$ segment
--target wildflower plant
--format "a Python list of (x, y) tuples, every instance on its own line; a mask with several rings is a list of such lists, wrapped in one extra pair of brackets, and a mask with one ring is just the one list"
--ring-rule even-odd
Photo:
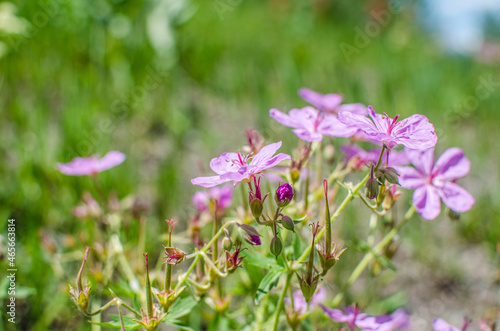
[[(194, 210), (188, 218), (167, 220), (162, 226), (162, 252), (155, 267), (153, 254), (144, 253), (145, 264), (135, 262), (145, 250), (147, 218), (141, 208), (125, 208), (101, 191), (99, 201), (86, 192), (83, 205), (75, 208), (74, 215), (96, 223), (88, 235), (92, 253), (87, 249), (76, 279), (76, 287), (69, 287), (76, 308), (94, 324), (116, 328), (156, 330), (163, 323), (190, 330), (188, 314), (200, 314), (207, 317), (200, 327), (209, 329), (268, 330), (310, 328), (330, 328), (331, 323), (347, 330), (411, 330), (411, 317), (405, 309), (399, 309), (380, 315), (369, 314), (370, 306), (359, 308), (349, 288), (372, 266), (383, 261), (382, 267), (389, 267), (401, 239), (400, 230), (417, 212), (426, 220), (439, 216), (441, 200), (456, 213), (465, 212), (472, 208), (475, 199), (455, 182), (469, 172), (470, 163), (460, 148), (450, 148), (434, 163), (434, 150), (437, 140), (434, 127), (424, 115), (413, 115), (403, 120), (375, 113), (372, 107), (365, 108), (362, 104), (342, 104), (343, 98), (337, 94), (323, 95), (303, 88), (299, 95), (312, 105), (292, 110), (287, 114), (271, 108), (270, 116), (293, 131), (298, 138), (295, 157), (277, 151), (282, 148), (287, 152), (293, 149), (278, 142), (266, 144), (263, 137), (252, 129), (246, 131), (248, 145), (226, 152), (211, 160), (209, 164), (215, 175), (196, 177), (190, 181), (200, 190), (193, 195)], [(336, 224), (344, 215), (344, 210), (355, 200), (359, 200), (370, 214), (370, 228), (375, 229), (377, 222), (384, 222), (379, 235), (370, 234), (371, 238), (364, 243), (363, 256), (345, 279), (338, 273), (342, 259), (357, 259), (349, 252), (357, 246), (342, 239)], [(118, 152), (110, 152), (103, 159), (79, 158), (67, 164), (59, 164), (58, 169), (65, 175), (95, 175), (124, 161), (126, 157)], [(121, 225), (128, 214), (141, 223), (138, 245), (128, 245), (122, 238)], [(324, 142), (333, 139), (341, 151), (326, 169), (322, 147)], [(412, 203), (403, 215), (394, 206), (404, 207), (409, 199), (399, 199), (406, 191), (400, 188), (414, 190)], [(118, 297), (112, 289), (121, 277), (127, 285), (119, 291), (131, 301)], [(99, 315), (112, 306), (116, 306), (115, 314), (110, 315), (111, 321), (101, 321)], [(93, 273), (94, 284), (83, 286), (82, 277), (86, 269)], [(438, 318), (434, 323), (434, 330), (446, 330), (447, 323)], [(359, 143), (376, 145), (369, 152), (361, 147)], [(277, 182), (269, 179), (270, 172), (278, 176)], [(111, 289), (107, 296), (103, 288)]]

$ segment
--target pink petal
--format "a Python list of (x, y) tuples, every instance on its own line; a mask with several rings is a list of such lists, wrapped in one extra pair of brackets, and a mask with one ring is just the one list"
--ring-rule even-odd
[(392, 131), (392, 135), (396, 138), (398, 143), (403, 145), (411, 149), (427, 149), (435, 146), (437, 142), (437, 137), (434, 131), (434, 127), (425, 116), (419, 114), (415, 114), (404, 120), (402, 120), (396, 124), (396, 128)]
[(387, 119), (383, 116), (375, 113), (375, 112), (372, 106), (370, 106), (372, 105), (368, 106), (368, 113), (372, 120), (373, 120), (374, 124), (377, 129), (378, 132), (386, 133), (388, 128), (388, 119), (390, 123), (393, 120), (390, 118)]
[(324, 95), (311, 90), (306, 88), (299, 89), (299, 94), (305, 101), (322, 110), (326, 112), (332, 112), (336, 110), (336, 109), (341, 103), (343, 99), (342, 95), (338, 94), (328, 94)]
[(426, 150), (420, 150), (406, 149), (406, 152), (411, 162), (421, 174), (430, 176), (434, 163), (434, 148), (430, 148)]
[(338, 322), (344, 322), (348, 321), (350, 316), (348, 315), (346, 315), (341, 311), (342, 310), (329, 308), (323, 305), (321, 305), (321, 307), (330, 318)]
[(299, 138), (305, 141), (311, 142), (316, 141), (321, 141), (323, 137), (324, 136), (320, 133), (316, 132), (311, 132), (305, 129), (301, 129), (303, 128), (299, 129), (296, 129), (292, 130)]
[(101, 172), (105, 170), (107, 170), (120, 164), (124, 162), (126, 158), (125, 154), (122, 153), (118, 151), (110, 151), (102, 158), (98, 160), (97, 159), (96, 167), (97, 171)]
[(426, 177), (421, 174), (418, 170), (412, 167), (397, 167), (397, 171), (399, 175), (399, 182), (401, 186), (407, 189), (416, 189), (426, 184)]
[(197, 185), (204, 187), (208, 187), (207, 188), (216, 186), (223, 183), (231, 180), (232, 179), (222, 178), (219, 176), (209, 176), (205, 177), (198, 177), (191, 180), (192, 184)]
[(255, 155), (250, 163), (250, 165), (254, 165), (259, 164), (266, 161), (272, 157), (281, 146), (282, 142), (281, 141), (275, 143), (269, 144), (264, 147)]
[(207, 192), (203, 191), (197, 191), (193, 196), (192, 201), (198, 211), (203, 211), (207, 209), (207, 205), (209, 200), (209, 196)]
[(97, 159), (94, 157), (86, 157), (88, 158), (80, 157), (76, 157), (70, 162), (65, 164), (63, 163), (57, 163), (57, 167), (60, 172), (66, 175), (76, 176), (91, 175), (95, 174), (99, 172), (96, 167)]
[(213, 158), (210, 162), (210, 168), (216, 173), (220, 175), (228, 172), (237, 171), (238, 167), (234, 164), (236, 163), (234, 162), (239, 163), (238, 153), (234, 153), (230, 152), (232, 153), (225, 153), (221, 154), (218, 158)]
[(337, 112), (344, 111), (345, 111), (359, 115), (365, 116), (368, 112), (367, 111), (367, 107), (364, 105), (360, 103), (355, 103), (353, 104), (344, 104), (337, 107)]
[(459, 329), (453, 326), (452, 326), (442, 319), (436, 318), (438, 319), (434, 319), (433, 324), (433, 331), (460, 331)]
[(281, 162), (285, 160), (291, 160), (291, 158), (288, 154), (280, 153), (275, 156), (257, 165), (255, 165), (256, 169), (251, 171), (251, 173), (257, 173), (275, 166)]
[(465, 212), (471, 209), (475, 202), (474, 198), (464, 189), (458, 185), (451, 182), (447, 182), (442, 185), (444, 186), (438, 188), (437, 190), (443, 201), (449, 208), (455, 211), (460, 213)]
[(352, 126), (348, 126), (341, 122), (333, 115), (328, 114), (323, 118), (316, 131), (324, 135), (335, 137), (350, 137), (354, 135), (358, 130), (357, 128)]
[(418, 188), (414, 191), (413, 198), (413, 202), (415, 206), (418, 213), (424, 218), (428, 220), (432, 220), (436, 218), (439, 214), (441, 210), (441, 204), (439, 195), (435, 187), (430, 185), (426, 185)]
[(355, 127), (361, 130), (370, 136), (379, 134), (379, 132), (372, 121), (366, 117), (348, 112), (343, 111), (339, 113), (337, 118), (339, 121), (348, 126)]
[(283, 125), (294, 128), (300, 126), (300, 123), (299, 123), (288, 115), (276, 109), (271, 109), (270, 112), (270, 116), (276, 120), (278, 122)]
[(463, 151), (458, 148), (449, 148), (440, 156), (435, 165), (434, 170), (439, 176), (439, 180), (455, 180), (459, 178), (464, 177), (470, 170), (470, 162), (464, 155)]

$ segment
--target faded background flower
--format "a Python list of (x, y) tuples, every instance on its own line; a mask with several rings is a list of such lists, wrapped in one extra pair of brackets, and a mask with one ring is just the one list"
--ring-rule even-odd
[[(386, 312), (404, 306), (411, 310), (416, 329), (429, 330), (436, 315), (459, 326), (463, 316), (480, 316), (486, 307), (499, 303), (494, 285), (498, 263), (496, 247), (500, 236), (500, 197), (499, 182), (500, 101), (499, 2), (492, 0), (395, 1), (383, 0), (341, 1), (257, 0), (253, 1), (205, 0), (95, 1), (92, 6), (83, 1), (17, 1), (0, 2), (0, 140), (2, 185), (0, 191), (0, 232), (4, 234), (8, 217), (18, 220), (18, 259), (24, 261), (18, 275), (25, 290), (18, 299), (19, 330), (88, 330), (91, 326), (76, 317), (60, 284), (79, 268), (75, 262), (67, 262), (63, 273), (54, 264), (44, 237), (53, 240), (56, 254), (72, 253), (86, 224), (71, 214), (74, 206), (79, 205), (83, 192), (89, 190), (89, 178), (62, 176), (54, 164), (117, 149), (127, 155), (126, 162), (97, 176), (104, 191), (114, 191), (120, 200), (135, 193), (150, 204), (147, 220), (147, 249), (159, 257), (165, 218), (178, 216), (180, 232), (195, 211), (190, 198), (199, 189), (188, 181), (195, 176), (209, 173), (208, 160), (228, 150), (235, 151), (247, 144), (242, 132), (250, 127), (260, 130), (268, 142), (283, 141), (282, 153), (291, 154), (299, 139), (291, 130), (268, 117), (271, 107), (285, 111), (310, 105), (296, 93), (305, 87), (322, 94), (342, 94), (345, 103), (373, 104), (375, 110), (406, 118), (416, 113), (427, 116), (439, 135), (436, 156), (453, 145), (462, 148), (472, 164), (470, 174), (459, 183), (476, 198), (476, 205), (455, 224), (448, 220), (444, 211), (434, 222), (412, 220), (401, 236), (407, 238), (392, 261), (399, 273), (387, 269), (380, 278), (363, 277), (360, 281), (372, 290), (368, 295), (360, 290), (363, 286), (353, 288), (350, 299)], [(357, 204), (336, 223), (336, 234), (347, 242), (366, 236), (368, 214), (356, 212)], [(338, 262), (341, 280), (362, 253), (348, 250), (350, 257)], [(135, 235), (141, 224), (130, 219), (122, 231)], [(334, 140), (334, 158), (341, 157), (339, 143), (343, 138)], [(406, 190), (397, 203), (408, 203), (412, 195)], [(92, 196), (98, 200), (99, 193), (91, 189)], [(332, 138), (324, 137), (325, 144), (331, 144)], [(362, 145), (368, 151), (373, 145)]]

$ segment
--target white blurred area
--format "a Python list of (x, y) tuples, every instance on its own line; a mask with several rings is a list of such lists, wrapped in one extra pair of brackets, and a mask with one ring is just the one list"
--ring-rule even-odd
[[(484, 27), (487, 19), (492, 19), (500, 24), (500, 0), (425, 0), (425, 19), (432, 30), (436, 34), (444, 48), (455, 53), (466, 54), (476, 54), (482, 52), (486, 49), (493, 47), (484, 39)], [(496, 35), (500, 35), (500, 32)]]

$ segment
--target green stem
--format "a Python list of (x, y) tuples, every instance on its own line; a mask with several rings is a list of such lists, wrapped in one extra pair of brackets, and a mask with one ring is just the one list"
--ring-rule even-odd
[(351, 285), (357, 280), (364, 270), (373, 259), (375, 254), (379, 254), (387, 244), (391, 243), (390, 242), (403, 226), (410, 220), (413, 215), (415, 211), (415, 207), (412, 205), (408, 210), (405, 215), (402, 221), (396, 226), (389, 231), (381, 241), (368, 252), (358, 264), (349, 277), (341, 292), (338, 293), (333, 300), (332, 307), (337, 306), (343, 298), (347, 289)]
[(378, 170), (378, 169), (382, 162), (384, 151), (385, 153), (386, 147), (384, 144), (380, 154), (378, 161), (374, 169), (374, 170)]
[[(172, 266), (172, 265), (167, 263), (165, 275), (165, 280), (164, 290), (167, 295), (171, 287)], [(172, 239), (170, 227), (169, 225), (169, 233), (168, 238), (167, 247), (172, 247)]]
[(276, 331), (278, 330), (279, 319), (281, 310), (282, 309), (286, 293), (288, 289), (293, 274), (294, 273), (290, 272), (287, 275), (286, 282), (282, 290), (276, 309), (276, 313), (275, 317), (273, 330)]
[[(184, 275), (178, 282), (174, 290), (176, 292), (181, 288), (188, 278), (191, 272), (193, 271), (197, 264), (200, 259), (201, 254), (195, 254), (194, 260), (193, 261), (188, 269)], [(220, 236), (224, 233), (224, 229), (235, 223), (238, 223), (235, 221), (229, 221), (222, 226), (217, 233), (203, 248), (200, 252), (206, 253), (208, 250), (212, 245), (218, 238)]]
[[(369, 178), (369, 174), (367, 174), (363, 180), (351, 191), (349, 191), (349, 192), (341, 204), (332, 216), (330, 222), (331, 223), (333, 223), (350, 201), (355, 197), (357, 193), (360, 189), (366, 182)], [(303, 262), (309, 254), (311, 247), (308, 247), (304, 252), (299, 258), (297, 261), (299, 263)], [(326, 227), (323, 227), (317, 235), (315, 241), (316, 242), (324, 235)]]

